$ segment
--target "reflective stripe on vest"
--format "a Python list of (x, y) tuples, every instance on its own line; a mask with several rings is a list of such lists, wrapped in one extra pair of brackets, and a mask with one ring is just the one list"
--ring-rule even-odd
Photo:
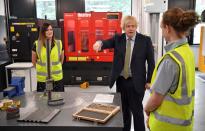
[(192, 91), (192, 97), (189, 97), (185, 96), (181, 98), (183, 99), (178, 99), (171, 97), (173, 96), (168, 96), (168, 95), (164, 98), (168, 101), (170, 101), (176, 103), (179, 105), (185, 105), (189, 104), (192, 100), (192, 98), (195, 94), (195, 91)]
[[(37, 65), (38, 64), (41, 66), (46, 66), (46, 63), (44, 63), (41, 61), (37, 61)], [(53, 62), (50, 64), (54, 65), (57, 65), (61, 63), (62, 62), (57, 61), (59, 62)]]
[[(37, 70), (37, 75), (43, 76), (47, 76), (47, 73), (45, 72), (38, 72)], [(62, 73), (62, 70), (58, 70), (60, 71), (53, 71), (52, 70), (51, 75)]]
[[(39, 59), (39, 60), (42, 64), (42, 60), (40, 55), (41, 53), (41, 46), (43, 45), (39, 44), (40, 42), (40, 40), (38, 40), (38, 45), (37, 52)], [(36, 45), (37, 47), (37, 44)], [(38, 61), (37, 60), (37, 62), (38, 62)]]
[(194, 114), (194, 112), (192, 112), (192, 115), (190, 119), (188, 120), (183, 120), (175, 118), (167, 117), (168, 116), (163, 116), (159, 114), (155, 111), (156, 112), (153, 112), (156, 118), (157, 119), (161, 121), (173, 124), (187, 126), (191, 124), (192, 123), (192, 119)]
[(58, 51), (59, 60), (60, 62), (60, 53), (61, 55), (60, 51), (61, 47), (60, 49), (60, 40), (56, 40), (56, 43)]

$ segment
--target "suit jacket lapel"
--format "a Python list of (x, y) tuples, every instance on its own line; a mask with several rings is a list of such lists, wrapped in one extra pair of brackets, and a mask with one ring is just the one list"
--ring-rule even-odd
[(126, 37), (125, 33), (122, 37), (122, 44), (121, 42), (122, 46), (122, 52), (123, 58), (122, 56), (123, 59), (123, 63), (125, 59), (126, 47)]
[(136, 31), (136, 35), (133, 49), (132, 53), (131, 62), (131, 64), (133, 60), (136, 55), (135, 55), (137, 50), (136, 47), (137, 49), (137, 44), (141, 43), (140, 42), (139, 36), (137, 32)]

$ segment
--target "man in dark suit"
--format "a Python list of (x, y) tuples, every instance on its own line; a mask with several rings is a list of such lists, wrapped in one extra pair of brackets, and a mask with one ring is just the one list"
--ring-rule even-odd
[[(116, 35), (112, 38), (107, 40), (101, 41), (97, 41), (93, 46), (94, 51), (100, 51), (101, 49), (114, 48), (114, 59), (113, 63), (112, 74), (110, 82), (110, 87), (112, 87), (116, 80), (117, 92), (121, 93), (124, 127), (123, 131), (130, 131), (131, 123), (131, 115), (133, 115), (134, 123), (134, 127), (135, 131), (145, 131), (144, 120), (142, 101), (144, 96), (145, 88), (149, 88), (149, 84), (151, 80), (152, 73), (155, 65), (154, 58), (154, 52), (152, 44), (150, 37), (141, 34), (136, 32), (137, 26), (137, 22), (134, 16), (126, 16), (122, 21), (121, 25), (125, 33), (120, 35)], [(148, 66), (147, 71), (146, 70), (146, 61)]]

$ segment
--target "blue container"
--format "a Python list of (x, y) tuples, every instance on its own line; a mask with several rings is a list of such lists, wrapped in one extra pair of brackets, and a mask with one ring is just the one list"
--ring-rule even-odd
[(11, 82), (12, 83), (8, 85), (15, 86), (16, 88), (16, 95), (19, 96), (24, 94), (25, 92), (24, 93), (25, 83), (25, 77), (12, 77)]
[(16, 96), (16, 87), (12, 86), (9, 86), (9, 87), (3, 90), (3, 95), (4, 97), (8, 96), (8, 98), (10, 98), (14, 96)]

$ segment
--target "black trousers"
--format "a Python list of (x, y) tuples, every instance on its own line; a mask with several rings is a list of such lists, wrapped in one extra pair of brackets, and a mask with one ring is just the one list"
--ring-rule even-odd
[[(64, 92), (64, 87), (63, 80), (58, 80), (60, 81), (54, 81), (53, 86), (53, 90), (52, 91), (60, 92)], [(44, 91), (46, 87), (46, 83), (44, 82), (37, 82), (37, 92), (43, 92)]]
[(145, 131), (144, 118), (142, 101), (144, 96), (144, 94), (141, 94), (137, 93), (135, 89), (134, 90), (134, 85), (131, 77), (127, 78), (129, 79), (124, 79), (124, 77), (120, 76), (117, 80), (116, 84), (117, 88), (117, 92), (120, 92), (121, 94), (122, 107), (123, 117), (124, 126), (123, 131), (130, 131), (131, 125), (131, 116), (133, 115), (134, 130), (137, 131)]

